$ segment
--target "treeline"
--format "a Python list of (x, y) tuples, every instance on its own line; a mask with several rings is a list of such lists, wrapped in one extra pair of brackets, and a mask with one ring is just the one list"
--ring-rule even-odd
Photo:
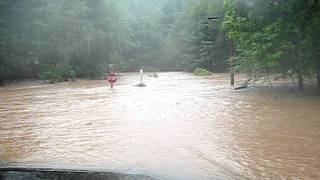
[(0, 74), (0, 83), (8, 80), (30, 78), (40, 78), (56, 81), (61, 81), (78, 77), (101, 78), (112, 68), (113, 71), (135, 71), (141, 67), (149, 69), (170, 71), (177, 70), (192, 70), (198, 67), (205, 67), (212, 70), (221, 71), (226, 70), (225, 35), (220, 30), (222, 19), (217, 22), (207, 22), (206, 18), (215, 11), (223, 17), (223, 1), (161, 0), (57, 0), (30, 0), (26, 1), (10, 0), (1, 0), (0, 8), (1, 14), (0, 29), (1, 33)]
[(97, 77), (107, 68), (106, 49), (105, 47), (113, 44), (106, 38), (106, 28), (110, 28), (106, 21), (101, 21), (108, 17), (112, 17), (114, 9), (112, 5), (106, 7), (102, 1), (88, 1), (66, 0), (33, 0), (23, 1), (1, 0), (1, 47), (0, 70), (0, 79), (5, 80), (41, 77), (55, 81), (61, 81), (75, 76), (84, 77)]
[(199, 67), (215, 72), (245, 72), (254, 75), (282, 74), (298, 80), (298, 87), (303, 90), (303, 83), (306, 78), (316, 78), (320, 90), (320, 15), (319, 0), (221, 0), (54, 0), (30, 0), (26, 1), (12, 0), (0, 0), (0, 84), (6, 80), (30, 78), (39, 78), (61, 81), (77, 77), (94, 78), (103, 77), (109, 70), (116, 71), (135, 71), (142, 67), (152, 70), (173, 71), (177, 70), (192, 71)]
[(267, 0), (225, 0), (225, 18), (223, 23), (223, 27), (231, 40), (235, 45), (235, 54), (229, 59), (232, 65), (233, 71), (244, 71), (253, 74), (265, 74), (280, 73), (285, 74), (293, 78), (298, 80), (298, 86), (301, 91), (304, 87), (303, 83), (305, 78), (310, 78), (317, 79), (319, 91), (320, 91), (320, 5), (319, 0)]

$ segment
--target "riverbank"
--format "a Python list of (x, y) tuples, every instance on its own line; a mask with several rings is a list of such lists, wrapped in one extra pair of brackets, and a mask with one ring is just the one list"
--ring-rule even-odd
[[(252, 81), (244, 88), (246, 89), (250, 88), (255, 90), (262, 89), (285, 91), (288, 93), (295, 93), (311, 95), (317, 95), (318, 93), (317, 87), (315, 79), (306, 79), (304, 83), (305, 90), (303, 92), (299, 92), (298, 87), (293, 83), (291, 79), (285, 78), (278, 79), (279, 75), (269, 75), (268, 79), (263, 77), (254, 81)], [(37, 79), (26, 79), (24, 80), (18, 80), (6, 83), (6, 86), (0, 86), (0, 90), (26, 89), (42, 87), (51, 86), (56, 87), (63, 86), (66, 84), (78, 84), (72, 81), (58, 82), (54, 84), (50, 84), (48, 81)], [(208, 79), (215, 79), (221, 81), (223, 80), (224, 85), (229, 85), (228, 79), (229, 77), (227, 73), (216, 73), (206, 76), (198, 76), (194, 75), (199, 78)], [(230, 87), (230, 89), (237, 89), (237, 87), (241, 87), (246, 84), (249, 77), (245, 74), (237, 73), (235, 76), (235, 85)], [(91, 84), (97, 83), (98, 84), (107, 84), (104, 80), (80, 79), (76, 79), (75, 82), (88, 82)], [(148, 80), (155, 79), (154, 73), (145, 73), (144, 77), (144, 81), (148, 84)], [(123, 77), (138, 73), (119, 73), (118, 76), (119, 81), (117, 83), (118, 85)], [(162, 74), (166, 74), (166, 72), (158, 72), (157, 76)], [(192, 73), (181, 72), (179, 73), (184, 73), (188, 74), (193, 75)], [(137, 84), (139, 81), (137, 79)], [(242, 88), (238, 88), (242, 90)], [(219, 78), (222, 77), (223, 79)]]
[(44, 84), (48, 84), (45, 80), (37, 79), (25, 79), (23, 80), (18, 80), (8, 81), (1, 86), (0, 87), (0, 88), (17, 87), (35, 86), (44, 85)]

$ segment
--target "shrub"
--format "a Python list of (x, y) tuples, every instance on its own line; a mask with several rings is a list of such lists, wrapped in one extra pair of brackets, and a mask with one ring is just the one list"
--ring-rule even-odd
[(198, 68), (194, 70), (194, 74), (198, 76), (207, 76), (212, 75), (212, 72), (202, 68)]
[(73, 70), (71, 66), (67, 65), (58, 64), (56, 65), (48, 65), (44, 68), (45, 70), (40, 74), (40, 78), (44, 80), (48, 80), (50, 84), (53, 84), (57, 82), (65, 81), (70, 80), (68, 79), (74, 80), (76, 76), (76, 72)]

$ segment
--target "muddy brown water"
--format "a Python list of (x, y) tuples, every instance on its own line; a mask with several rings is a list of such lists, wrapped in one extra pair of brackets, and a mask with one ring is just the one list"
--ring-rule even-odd
[(72, 83), (63, 83), (52, 85), (12, 87), (0, 89), (0, 166), (14, 165), (19, 166), (95, 169), (115, 172), (144, 174), (163, 179), (236, 179), (285, 178), (320, 179), (320, 97), (312, 95), (302, 95), (286, 89), (264, 88), (253, 88), (237, 91), (230, 89), (227, 74), (216, 74), (211, 77), (197, 77), (187, 73), (160, 73), (158, 78), (143, 78), (148, 87), (140, 88), (133, 86), (139, 82), (139, 74), (124, 74), (114, 88), (110, 89), (104, 81), (80, 81)]

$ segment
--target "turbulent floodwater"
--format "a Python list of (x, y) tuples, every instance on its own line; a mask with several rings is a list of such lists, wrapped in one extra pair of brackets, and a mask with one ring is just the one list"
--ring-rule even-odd
[(5, 88), (0, 89), (0, 165), (14, 164), (21, 166), (31, 166), (67, 168), (94, 168), (116, 172), (145, 174), (163, 179), (210, 179), (221, 178), (225, 179), (244, 178), (289, 178), (320, 179), (320, 98), (316, 96), (298, 94), (280, 89), (275, 90), (270, 88), (257, 89), (253, 88), (239, 91), (231, 90), (226, 74), (217, 74), (212, 77), (198, 77), (185, 73), (160, 73), (158, 78), (145, 78), (146, 88), (133, 87), (139, 82), (139, 74), (124, 74), (112, 91), (104, 81), (80, 81), (73, 83), (27, 87)]

